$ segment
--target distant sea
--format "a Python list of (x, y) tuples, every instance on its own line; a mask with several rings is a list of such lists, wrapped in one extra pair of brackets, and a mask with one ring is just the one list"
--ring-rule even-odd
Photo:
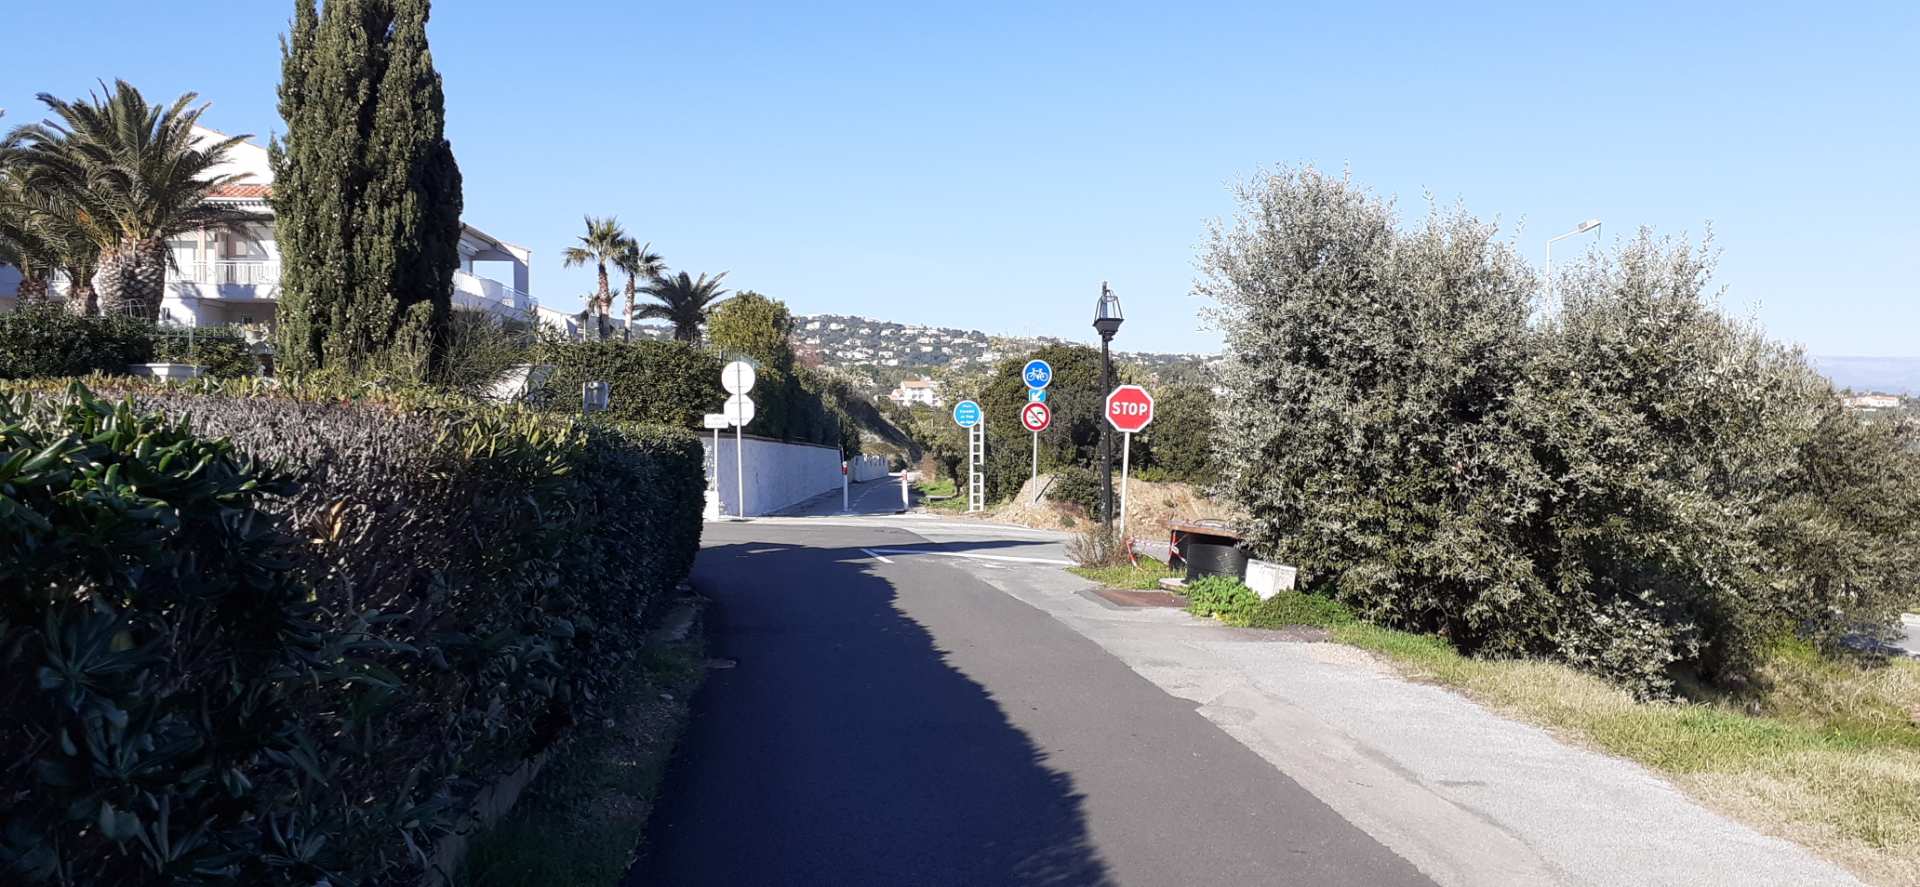
[(1920, 397), (1920, 357), (1831, 357), (1815, 356), (1810, 359), (1816, 367), (1840, 388), (1849, 388), (1861, 393), (1874, 392)]

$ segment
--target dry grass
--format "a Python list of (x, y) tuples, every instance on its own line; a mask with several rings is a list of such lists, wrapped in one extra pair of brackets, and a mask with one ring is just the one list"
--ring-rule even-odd
[(1561, 736), (1659, 770), (1704, 802), (1763, 831), (1804, 845), (1879, 885), (1920, 885), (1920, 728), (1911, 709), (1920, 705), (1920, 662), (1900, 661), (1869, 667), (1826, 660), (1801, 647), (1783, 647), (1771, 659), (1764, 676), (1772, 686), (1757, 698), (1643, 705), (1604, 681), (1554, 663), (1476, 660), (1462, 657), (1441, 641), (1360, 624), (1336, 627), (1335, 639), (1380, 653), (1406, 675), (1454, 687), (1502, 712), (1555, 730)]

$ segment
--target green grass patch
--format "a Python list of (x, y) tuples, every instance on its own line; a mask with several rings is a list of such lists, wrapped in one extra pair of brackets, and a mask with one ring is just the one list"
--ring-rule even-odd
[(632, 863), (677, 738), (685, 725), (689, 700), (704, 676), (703, 646), (697, 635), (686, 642), (652, 648), (622, 684), (624, 696), (611, 723), (583, 724), (552, 758), (506, 818), (476, 838), (455, 883), (469, 887), (607, 887), (619, 884)]
[(967, 508), (967, 498), (957, 490), (956, 482), (950, 478), (932, 481), (922, 480), (916, 485), (922, 496), (923, 505), (929, 510), (941, 512), (965, 512)]
[(1105, 567), (1069, 567), (1069, 572), (1112, 588), (1134, 590), (1158, 590), (1161, 579), (1181, 576), (1181, 572), (1148, 558), (1142, 558), (1138, 566), (1124, 565)]
[(1407, 677), (1446, 685), (1517, 719), (1548, 727), (1563, 736), (1663, 772), (1687, 790), (1723, 811), (1770, 833), (1793, 840), (1848, 866), (1871, 883), (1920, 884), (1920, 662), (1834, 659), (1801, 642), (1780, 643), (1762, 667), (1758, 689), (1741, 694), (1700, 693), (1694, 700), (1642, 704), (1614, 685), (1559, 663), (1537, 660), (1492, 660), (1463, 656), (1443, 638), (1369, 625), (1332, 599), (1286, 591), (1264, 602), (1236, 581), (1210, 580), (1189, 586), (1190, 611), (1236, 625), (1265, 628), (1304, 625), (1327, 628), (1332, 640), (1376, 653)]

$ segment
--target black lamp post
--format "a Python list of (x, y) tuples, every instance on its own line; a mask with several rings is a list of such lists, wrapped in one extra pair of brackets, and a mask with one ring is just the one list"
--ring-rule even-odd
[(1100, 335), (1102, 343), (1102, 387), (1100, 393), (1102, 414), (1099, 426), (1101, 435), (1102, 523), (1111, 526), (1113, 507), (1111, 444), (1111, 427), (1104, 414), (1106, 398), (1113, 388), (1110, 343), (1124, 319), (1118, 298), (1103, 280), (1102, 290), (1093, 325)]

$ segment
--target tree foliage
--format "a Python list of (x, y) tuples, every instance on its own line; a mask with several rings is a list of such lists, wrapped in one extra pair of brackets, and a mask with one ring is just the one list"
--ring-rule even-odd
[(151, 320), (158, 317), (168, 263), (167, 238), (182, 232), (235, 221), (232, 214), (205, 199), (235, 176), (214, 174), (229, 148), (247, 137), (228, 137), (202, 143), (193, 130), (207, 105), (193, 106), (194, 93), (183, 94), (170, 105), (152, 105), (127, 81), (116, 81), (111, 90), (72, 102), (43, 93), (37, 97), (54, 115), (45, 123), (25, 125), (9, 137), (9, 187), (0, 191), (0, 222), (0, 238), (37, 261), (24, 268), (43, 277), (53, 268), (67, 273), (76, 287), (72, 294), (81, 313), (94, 312), (87, 302), (97, 295), (106, 313), (131, 315)]
[(284, 370), (297, 373), (333, 366), (352, 372), (367, 367), (396, 369), (419, 378), (432, 369), (451, 306), (452, 275), (457, 267), (462, 203), (461, 175), (444, 134), (444, 94), (427, 45), (428, 0), (336, 0), (316, 9), (313, 0), (296, 0), (292, 30), (282, 43), (283, 77), (278, 94), (287, 134), (271, 145), (278, 246), (283, 256), (277, 323), (277, 359)]
[(1199, 291), (1214, 298), (1227, 341), (1224, 406), (1237, 417), (1217, 430), (1220, 484), (1248, 513), (1254, 543), (1373, 620), (1444, 634), (1469, 652), (1555, 656), (1613, 677), (1645, 695), (1667, 693), (1676, 669), (1737, 683), (1768, 639), (1793, 629), (1830, 636), (1860, 619), (1885, 621), (1903, 582), (1920, 567), (1909, 526), (1892, 515), (1920, 507), (1920, 467), (1895, 431), (1863, 427), (1842, 414), (1831, 389), (1798, 354), (1719, 314), (1704, 292), (1712, 264), (1700, 251), (1645, 235), (1564, 272), (1565, 309), (1530, 325), (1535, 277), (1489, 226), (1459, 211), (1434, 211), (1413, 231), (1396, 226), (1391, 205), (1353, 184), (1309, 170), (1276, 170), (1241, 187), (1242, 213), (1213, 231)]

